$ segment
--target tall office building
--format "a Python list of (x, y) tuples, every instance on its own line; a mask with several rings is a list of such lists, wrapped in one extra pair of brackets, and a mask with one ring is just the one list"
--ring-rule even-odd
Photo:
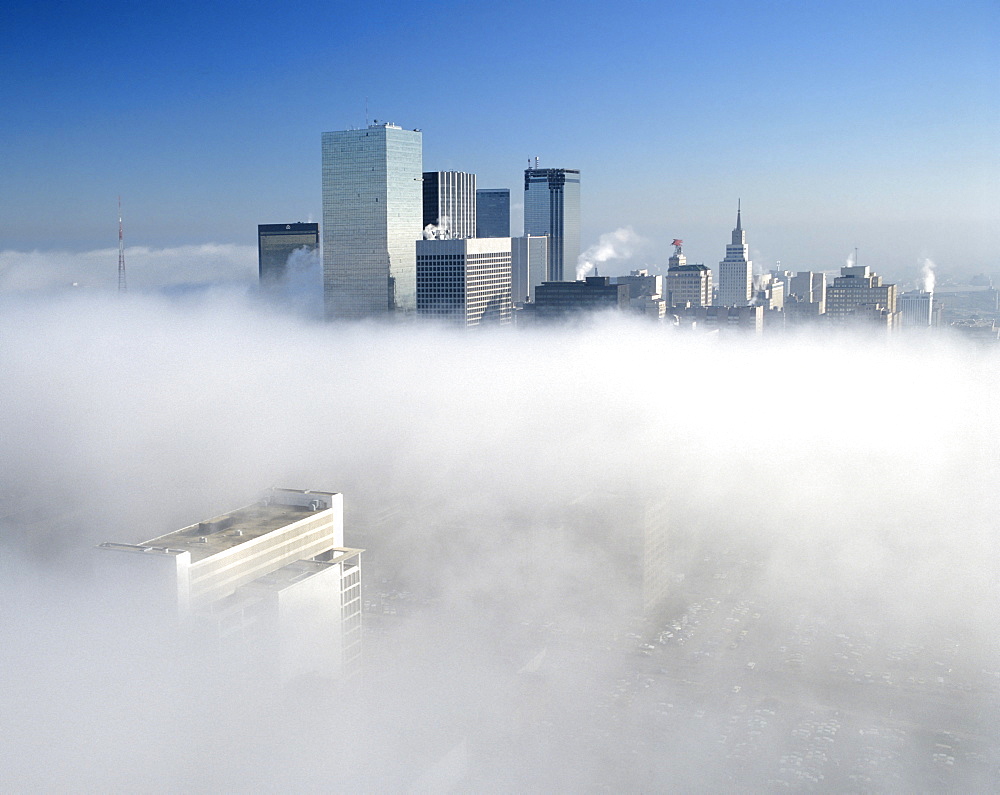
[(527, 235), (511, 239), (512, 271), (512, 299), (515, 304), (521, 304), (527, 301), (533, 301), (535, 297), (535, 289), (547, 279), (549, 236), (538, 236)]
[(419, 314), (466, 326), (473, 326), (489, 324), (508, 325), (512, 320), (511, 285), (511, 238), (465, 238), (461, 239), (429, 239), (416, 241), (417, 269), (417, 309)]
[(107, 542), (100, 545), (102, 566), (101, 581), (110, 585), (112, 593), (155, 622), (174, 622), (207, 630), (212, 642), (226, 658), (252, 664), (256, 673), (268, 673), (283, 684), (299, 677), (343, 677), (359, 671), (362, 636), (360, 549), (344, 547), (343, 496), (336, 493), (275, 488), (259, 502), (138, 544)]
[(575, 281), (577, 264), (580, 252), (580, 170), (555, 168), (547, 169), (537, 168), (525, 169), (524, 235), (549, 235), (549, 256), (547, 281)]
[(286, 277), (289, 258), (296, 252), (311, 253), (317, 251), (319, 244), (319, 224), (298, 222), (286, 224), (268, 224), (258, 225), (258, 242), (259, 280), (262, 285), (273, 285), (282, 282)]
[(429, 226), (437, 227), (437, 238), (469, 238), (477, 236), (477, 203), (476, 174), (451, 171), (423, 172), (423, 225), (425, 229)]
[(476, 237), (510, 237), (510, 189), (476, 189)]
[(717, 304), (723, 306), (747, 306), (752, 296), (752, 263), (748, 258), (748, 246), (746, 242), (746, 234), (741, 225), (741, 210), (738, 205), (738, 211), (736, 227), (732, 233), (731, 244), (727, 245), (725, 259), (719, 263), (718, 297)]
[(390, 123), (376, 123), (365, 129), (330, 132), (322, 134), (323, 246), (324, 300), (328, 319), (359, 319), (382, 316), (395, 312), (411, 312), (416, 310), (416, 274), (415, 241), (422, 236), (422, 136), (420, 130), (405, 130)]

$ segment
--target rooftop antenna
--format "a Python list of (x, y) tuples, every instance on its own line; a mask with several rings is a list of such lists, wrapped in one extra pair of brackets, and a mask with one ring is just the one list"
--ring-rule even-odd
[(365, 102), (365, 119), (366, 127), (370, 126), (369, 125), (369, 113), (368, 98), (366, 95)]
[(126, 277), (123, 236), (123, 227), (121, 207), (121, 199), (119, 194), (118, 200), (119, 220), (119, 249), (118, 272), (118, 292), (123, 293), (127, 291), (126, 282)]

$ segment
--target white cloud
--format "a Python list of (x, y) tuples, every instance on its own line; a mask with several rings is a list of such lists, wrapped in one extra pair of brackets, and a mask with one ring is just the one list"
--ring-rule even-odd
[[(249, 302), (212, 294), (190, 300), (92, 291), (47, 301), (0, 296), (0, 472), (2, 513), (0, 598), (14, 627), (0, 650), (13, 682), (0, 708), (12, 726), (0, 763), (10, 781), (39, 788), (136, 789), (149, 782), (162, 789), (275, 789), (292, 774), (300, 789), (396, 790), (465, 740), (472, 758), (516, 763), (477, 773), (499, 788), (577, 790), (608, 777), (624, 790), (663, 790), (690, 777), (739, 771), (716, 740), (730, 715), (720, 711), (699, 719), (682, 679), (694, 677), (717, 704), (759, 675), (759, 698), (778, 697), (785, 715), (812, 709), (830, 688), (822, 665), (780, 691), (781, 644), (804, 615), (821, 627), (817, 648), (863, 620), (888, 647), (954, 636), (960, 640), (947, 665), (979, 676), (995, 649), (997, 457), (1000, 418), (993, 409), (1000, 370), (997, 354), (943, 344), (797, 338), (711, 344), (630, 320), (565, 329), (465, 334), (412, 325), (327, 326), (256, 311)], [(271, 708), (253, 699), (253, 682), (154, 658), (81, 616), (89, 545), (107, 539), (136, 542), (249, 502), (267, 485), (342, 490), (347, 504), (347, 538), (367, 532), (366, 575), (388, 571), (431, 605), (376, 638), (363, 692)], [(669, 722), (613, 697), (616, 682), (638, 682), (636, 658), (585, 646), (590, 635), (613, 611), (622, 517), (590, 510), (587, 500), (609, 491), (668, 506), (672, 566), (754, 550), (754, 565), (726, 584), (763, 614), (754, 675), (700, 658), (654, 684), (676, 690)], [(967, 717), (973, 734), (996, 726), (996, 705), (984, 700)], [(564, 631), (534, 645), (517, 640), (521, 620)], [(760, 761), (780, 757), (787, 730), (753, 752)], [(682, 579), (673, 597), (680, 607), (703, 598)], [(548, 649), (530, 683), (516, 673)], [(565, 527), (566, 507), (576, 505), (581, 524)], [(901, 701), (920, 719), (920, 693)], [(536, 713), (557, 724), (551, 732), (536, 727)], [(582, 753), (593, 736), (601, 743), (597, 757)], [(873, 720), (892, 720), (873, 697)], [(329, 765), (331, 746), (351, 764)], [(535, 749), (538, 736), (565, 740)], [(880, 684), (864, 692), (890, 698)], [(61, 765), (45, 764), (57, 746)]]

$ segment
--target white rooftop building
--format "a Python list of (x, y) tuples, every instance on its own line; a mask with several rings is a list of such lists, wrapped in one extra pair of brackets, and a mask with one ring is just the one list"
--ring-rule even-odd
[(113, 588), (118, 598), (154, 619), (175, 619), (211, 630), (225, 655), (258, 657), (284, 684), (302, 674), (341, 678), (359, 670), (361, 659), (360, 549), (344, 547), (343, 496), (337, 493), (274, 488), (261, 501), (138, 544), (107, 542), (100, 545), (103, 577)]

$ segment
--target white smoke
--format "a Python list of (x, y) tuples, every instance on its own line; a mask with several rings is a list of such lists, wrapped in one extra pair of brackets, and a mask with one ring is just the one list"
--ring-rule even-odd
[(613, 232), (602, 234), (596, 244), (591, 246), (579, 256), (576, 271), (576, 279), (581, 280), (597, 265), (612, 260), (623, 259), (632, 256), (635, 247), (642, 243), (643, 239), (637, 235), (632, 226), (618, 228)]
[(451, 239), (452, 235), (450, 224), (450, 216), (444, 215), (439, 218), (438, 224), (429, 224), (424, 227), (423, 236), (424, 240), (435, 239), (442, 240)]
[(936, 264), (929, 258), (924, 258), (921, 271), (922, 289), (926, 292), (933, 292), (935, 285), (935, 272)]

